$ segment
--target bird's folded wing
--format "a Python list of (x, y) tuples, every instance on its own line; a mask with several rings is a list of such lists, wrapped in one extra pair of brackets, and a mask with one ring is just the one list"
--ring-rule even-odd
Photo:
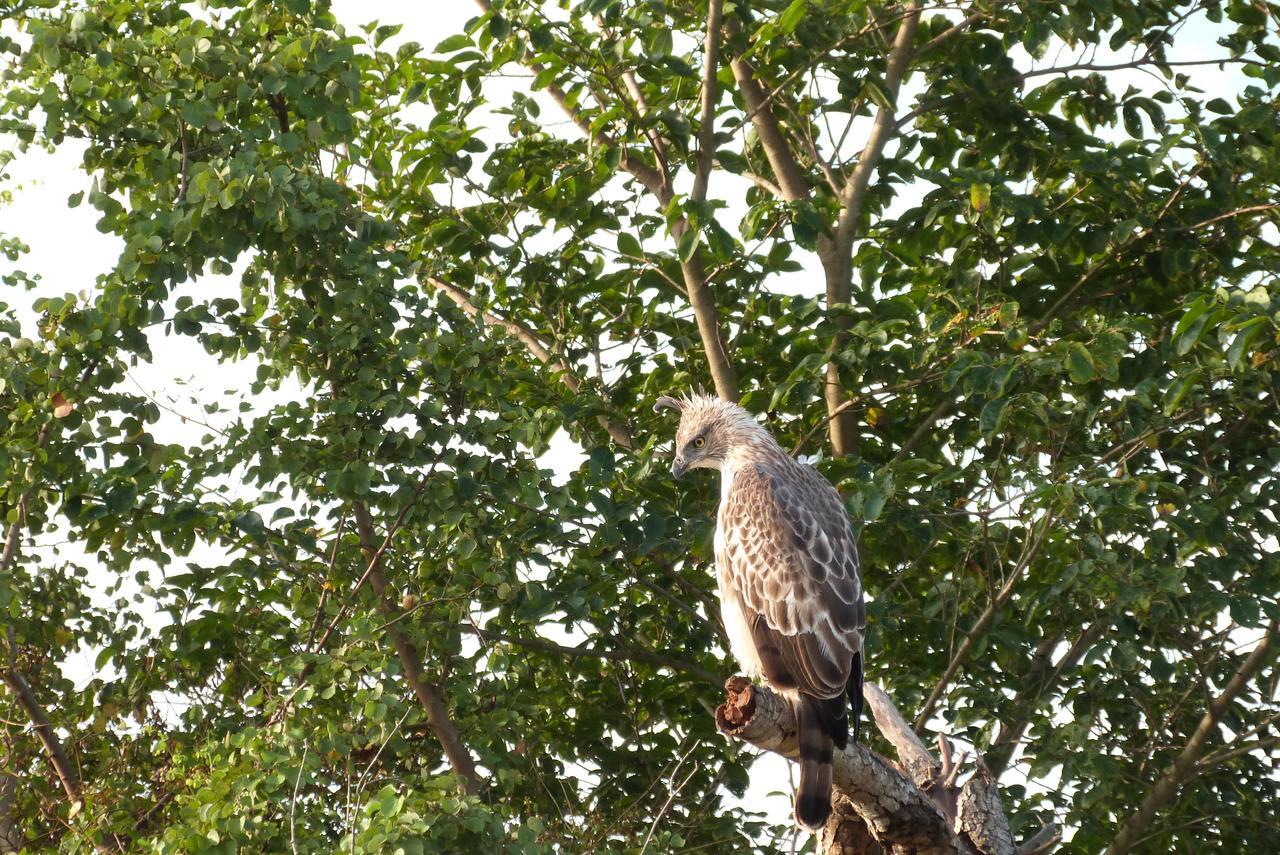
[(759, 464), (736, 472), (721, 518), (723, 533), (723, 571), (739, 599), (746, 623), (750, 627), (765, 675), (773, 685), (828, 699), (844, 692), (850, 678), (854, 654), (861, 650), (865, 615), (856, 548), (846, 515), (835, 489), (816, 472), (801, 470), (802, 477), (787, 479)]

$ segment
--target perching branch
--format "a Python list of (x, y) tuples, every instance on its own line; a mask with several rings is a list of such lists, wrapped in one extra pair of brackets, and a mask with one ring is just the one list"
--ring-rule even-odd
[[(909, 779), (863, 745), (852, 744), (834, 754), (833, 777), (834, 787), (849, 798), (854, 808), (876, 839), (914, 846), (917, 852), (958, 853), (967, 851), (934, 803)], [(742, 677), (733, 677), (725, 684), (727, 697), (715, 714), (718, 729), (726, 735), (793, 759), (799, 756), (794, 713), (789, 702), (766, 687), (752, 684)]]
[(1271, 643), (1280, 621), (1273, 621), (1253, 650), (1230, 679), (1220, 695), (1212, 701), (1186, 745), (1173, 762), (1161, 775), (1147, 794), (1138, 810), (1127, 819), (1107, 850), (1107, 855), (1117, 855), (1128, 850), (1145, 835), (1158, 813), (1175, 802), (1183, 785), (1192, 779), (1199, 770), (1198, 765), (1209, 740), (1218, 729), (1218, 724), (1229, 710), (1238, 696), (1247, 688), (1255, 675), (1271, 656)]
[[(1015, 852), (995, 789), (982, 766), (963, 786), (955, 783), (954, 767), (938, 764), (906, 724), (885, 693), (869, 683), (863, 691), (880, 731), (891, 741), (910, 777), (864, 746), (857, 743), (835, 753), (833, 769), (834, 795), (846, 799), (856, 821), (884, 852), (1011, 855)], [(726, 699), (715, 712), (717, 728), (726, 735), (793, 759), (798, 756), (795, 718), (789, 701), (769, 689), (738, 676), (726, 682)], [(828, 841), (846, 837), (836, 825), (844, 819), (839, 808), (823, 834)], [(942, 799), (958, 806), (954, 817), (949, 817), (926, 787), (942, 793)]]

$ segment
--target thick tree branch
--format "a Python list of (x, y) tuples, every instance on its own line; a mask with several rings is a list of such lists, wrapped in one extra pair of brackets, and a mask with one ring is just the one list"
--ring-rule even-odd
[[(888, 100), (878, 111), (864, 148), (840, 195), (841, 208), (833, 236), (818, 247), (824, 269), (828, 312), (850, 302), (852, 283), (852, 245), (860, 222), (871, 177), (878, 167), (888, 141), (896, 132), (895, 106), (902, 80), (912, 56), (911, 47), (920, 18), (920, 2), (913, 0), (906, 7), (887, 59), (883, 85), (883, 90)], [(855, 421), (850, 413), (835, 414), (846, 397), (837, 362), (833, 359), (826, 367), (824, 398), (831, 418), (829, 428), (833, 454), (840, 456), (852, 453), (856, 445)], [(836, 317), (837, 332), (832, 347), (837, 353), (844, 349), (848, 340), (848, 319), (841, 315)]]
[(864, 685), (864, 697), (878, 729), (885, 738), (893, 745), (902, 766), (918, 784), (927, 781), (938, 775), (939, 765), (921, 739), (910, 727), (887, 695), (878, 685), (869, 682)]
[[(736, 403), (740, 397), (737, 373), (730, 360), (718, 319), (718, 310), (708, 280), (700, 248), (689, 260), (681, 262), (681, 269), (691, 307), (707, 357), (709, 369), (718, 395), (721, 399)], [(673, 233), (678, 238), (688, 228), (687, 221), (682, 219)]]
[[(888, 842), (916, 853), (964, 853), (971, 852), (948, 825), (940, 810), (910, 779), (867, 748), (857, 743), (834, 754), (833, 779), (835, 789), (845, 795), (877, 841)], [(716, 724), (722, 733), (792, 759), (799, 757), (794, 713), (786, 699), (770, 690), (735, 676), (726, 683), (727, 701), (716, 709)]]
[[(462, 789), (469, 794), (479, 793), (481, 781), (473, 760), (450, 716), (440, 688), (430, 683), (425, 676), (421, 655), (398, 626), (392, 625), (385, 629), (401, 662), (405, 680), (425, 710), (429, 726), (439, 741)], [(362, 502), (356, 501), (352, 506), (361, 546), (371, 569), (368, 575), (380, 608), (386, 614), (394, 616), (394, 609), (386, 597), (387, 583), (375, 560), (378, 549), (372, 519), (368, 510)]]
[(696, 171), (690, 199), (695, 202), (706, 201), (710, 175), (715, 158), (715, 112), (718, 95), (717, 75), (718, 71), (722, 22), (722, 0), (709, 0), (704, 50), (704, 64), (702, 84), (700, 124), (698, 135), (698, 151)]
[[(529, 328), (515, 320), (502, 317), (479, 307), (470, 295), (455, 285), (437, 277), (428, 275), (421, 278), (425, 284), (443, 293), (470, 317), (480, 317), (486, 323), (504, 331), (521, 343), (535, 359), (556, 371), (561, 381), (571, 393), (578, 394), (582, 388), (582, 383), (570, 366), (548, 349)], [(601, 414), (597, 420), (617, 445), (628, 450), (634, 449), (635, 445), (629, 429), (621, 423)]]
[[(842, 209), (837, 225), (834, 250), (846, 252), (850, 249), (864, 205), (871, 177), (878, 165), (888, 141), (896, 131), (895, 102), (911, 56), (911, 46), (920, 17), (920, 2), (914, 0), (909, 5), (896, 35), (887, 60), (883, 88), (889, 102), (878, 110), (873, 126), (858, 162), (847, 182), (841, 197)], [(848, 303), (851, 281), (846, 278), (831, 283), (828, 298), (829, 302)]]
[[(891, 103), (880, 109), (857, 165), (840, 192), (841, 209), (833, 235), (820, 237), (817, 249), (824, 269), (828, 310), (850, 301), (852, 278), (852, 242), (860, 219), (871, 177), (879, 163), (886, 144), (898, 127), (892, 106), (911, 57), (911, 45), (919, 21), (920, 3), (914, 1), (906, 6), (886, 64), (884, 90)], [(749, 114), (785, 199), (795, 201), (808, 198), (810, 193), (805, 177), (787, 143), (750, 64), (738, 57), (733, 63), (733, 70)], [(845, 406), (845, 395), (837, 364), (833, 359), (826, 368), (824, 395), (829, 416), (828, 428), (834, 456), (843, 456), (853, 451), (856, 443), (856, 423)], [(840, 316), (837, 320), (837, 335), (832, 345), (833, 351), (841, 351), (847, 340), (847, 320)]]
[[(823, 852), (981, 853), (985, 855), (1012, 855), (1015, 851), (993, 781), (983, 766), (962, 786), (955, 784), (957, 770), (948, 757), (939, 765), (880, 688), (868, 683), (863, 692), (879, 729), (894, 746), (907, 775), (862, 745), (852, 744), (834, 755), (833, 773), (835, 814), (823, 833)], [(789, 701), (765, 687), (752, 684), (741, 676), (726, 681), (727, 700), (716, 710), (716, 724), (722, 733), (792, 759), (798, 756), (795, 717)]]
[(67, 754), (48, 717), (22, 673), (12, 665), (13, 652), (10, 648), (11, 664), (4, 671), (4, 679), (15, 699), (27, 716), (44, 748), (66, 794), (72, 803), (79, 802), (81, 798), (80, 780), (76, 769)]
[(750, 116), (762, 148), (773, 172), (782, 196), (786, 201), (797, 201), (809, 198), (810, 192), (804, 173), (794, 156), (789, 145), (769, 104), (770, 99), (755, 76), (754, 67), (744, 58), (740, 56), (731, 60), (731, 67), (747, 112)]
[(1127, 819), (1107, 850), (1108, 855), (1117, 855), (1130, 849), (1146, 834), (1158, 813), (1176, 801), (1181, 787), (1199, 772), (1199, 762), (1220, 721), (1271, 655), (1272, 640), (1280, 622), (1273, 621), (1259, 642), (1228, 682), (1218, 697), (1212, 701), (1187, 743), (1173, 762), (1161, 775), (1147, 794), (1138, 810)]

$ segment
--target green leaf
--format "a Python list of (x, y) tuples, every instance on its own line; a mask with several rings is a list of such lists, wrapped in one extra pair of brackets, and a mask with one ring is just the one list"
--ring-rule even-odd
[(1092, 381), (1095, 375), (1095, 367), (1093, 358), (1086, 347), (1079, 343), (1073, 343), (1069, 349), (1067, 359), (1067, 367), (1070, 378), (1073, 382), (1082, 384)]
[(991, 193), (991, 188), (989, 184), (981, 183), (975, 183), (970, 185), (970, 205), (972, 209), (978, 213), (984, 212), (989, 205)]
[(697, 232), (693, 229), (689, 229), (680, 237), (677, 247), (677, 252), (679, 259), (683, 262), (690, 262), (697, 252), (699, 244)]
[(639, 240), (634, 235), (629, 232), (622, 231), (617, 234), (617, 249), (620, 254), (630, 259), (641, 259), (645, 256)]
[(808, 0), (794, 0), (781, 12), (777, 20), (778, 25), (783, 32), (792, 33), (806, 14)]
[(1009, 408), (1009, 399), (1000, 398), (989, 401), (984, 406), (980, 414), (979, 423), (981, 432), (989, 438), (1002, 428)]
[(438, 54), (447, 54), (456, 52), (473, 47), (473, 43), (470, 37), (465, 34), (456, 34), (448, 37), (443, 40), (436, 45), (434, 52)]

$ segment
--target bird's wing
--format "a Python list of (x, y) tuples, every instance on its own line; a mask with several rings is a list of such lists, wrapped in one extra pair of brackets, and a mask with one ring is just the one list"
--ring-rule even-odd
[(757, 650), (765, 677), (778, 688), (791, 688), (823, 699), (843, 695), (853, 675), (854, 660), (861, 652), (865, 613), (856, 546), (844, 508), (834, 488), (814, 470), (792, 470), (801, 477), (784, 477), (762, 465), (748, 465), (735, 474), (722, 516), (724, 573), (737, 595)]

